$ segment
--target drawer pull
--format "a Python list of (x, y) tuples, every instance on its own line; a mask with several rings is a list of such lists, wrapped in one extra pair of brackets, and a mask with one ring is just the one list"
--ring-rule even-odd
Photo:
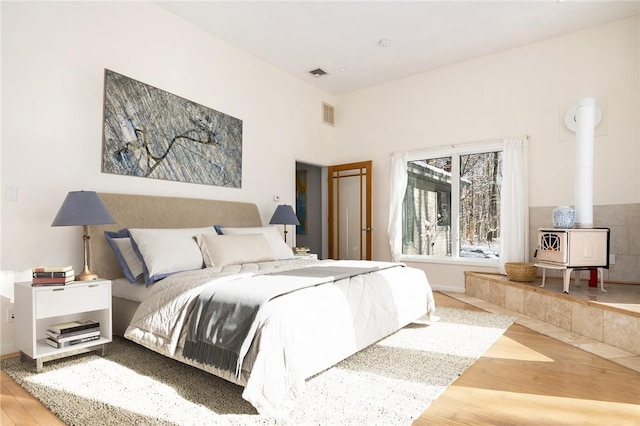
[(56, 292), (59, 291), (64, 291), (64, 289), (62, 288), (58, 289), (53, 289), (52, 291)]

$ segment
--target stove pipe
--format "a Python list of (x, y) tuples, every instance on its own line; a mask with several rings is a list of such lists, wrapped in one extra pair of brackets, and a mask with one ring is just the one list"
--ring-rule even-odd
[(576, 228), (593, 228), (593, 150), (595, 119), (595, 114), (596, 104), (594, 98), (583, 98), (578, 105), (576, 115), (577, 126), (576, 131), (576, 158), (575, 181), (575, 192)]
[(575, 180), (575, 209), (576, 213), (575, 228), (593, 228), (593, 172), (594, 138), (595, 129), (601, 117), (600, 111), (596, 105), (595, 99), (591, 98), (583, 98), (578, 105), (570, 109), (567, 113), (566, 122), (569, 129), (576, 132), (576, 157)]

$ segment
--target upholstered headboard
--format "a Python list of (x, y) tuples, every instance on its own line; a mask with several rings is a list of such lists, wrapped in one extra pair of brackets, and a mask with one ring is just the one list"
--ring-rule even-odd
[(109, 225), (90, 226), (90, 269), (102, 278), (111, 279), (122, 277), (123, 273), (112, 250), (104, 237), (104, 231), (117, 231), (124, 228), (176, 228), (197, 227), (219, 225), (237, 227), (262, 226), (259, 212), (256, 205), (252, 203), (196, 199), (171, 197), (102, 193), (98, 194), (117, 223)]

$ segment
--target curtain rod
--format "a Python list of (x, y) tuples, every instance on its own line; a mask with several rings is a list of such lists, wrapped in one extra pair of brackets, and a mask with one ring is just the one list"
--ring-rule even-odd
[[(486, 143), (499, 142), (503, 141), (505, 139), (523, 137), (530, 138), (530, 135), (523, 135), (519, 136), (512, 136), (501, 138), (491, 139), (479, 141), (466, 142), (455, 144), (448, 144), (444, 145), (425, 148), (416, 149), (405, 151), (401, 151), (410, 154), (427, 150), (434, 149), (440, 149), (448, 147), (453, 148), (457, 148), (466, 146)], [(393, 155), (400, 152), (392, 152), (391, 155)]]

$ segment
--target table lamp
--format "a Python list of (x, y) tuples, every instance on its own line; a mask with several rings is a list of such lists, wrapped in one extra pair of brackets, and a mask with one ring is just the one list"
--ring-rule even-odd
[(84, 268), (81, 274), (76, 275), (75, 279), (79, 281), (89, 281), (97, 279), (98, 275), (93, 273), (89, 270), (88, 255), (90, 237), (88, 230), (88, 225), (112, 224), (116, 223), (107, 209), (95, 191), (73, 191), (68, 193), (51, 226), (83, 226), (84, 262)]
[(287, 225), (301, 225), (291, 205), (282, 204), (278, 206), (275, 211), (269, 223), (272, 224), (284, 224), (284, 240), (286, 243), (287, 229)]

